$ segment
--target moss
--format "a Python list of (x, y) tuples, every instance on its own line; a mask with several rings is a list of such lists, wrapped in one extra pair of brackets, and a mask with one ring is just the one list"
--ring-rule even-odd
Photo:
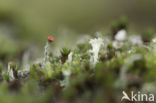
[[(2, 103), (37, 103), (72, 103), (104, 103), (119, 103), (121, 98), (123, 89), (128, 91), (133, 90), (140, 91), (145, 83), (149, 83), (156, 82), (156, 77), (155, 72), (156, 62), (155, 58), (156, 58), (155, 50), (156, 44), (150, 42), (145, 45), (139, 45), (135, 46), (128, 44), (129, 42), (124, 41), (123, 43), (124, 45), (119, 49), (115, 49), (112, 44), (114, 42), (110, 40), (109, 43), (104, 40), (104, 46), (100, 50), (97, 61), (94, 68), (89, 64), (91, 64), (90, 60), (91, 56), (89, 53), (91, 47), (88, 43), (87, 39), (86, 42), (78, 45), (72, 50), (68, 48), (62, 48), (60, 56), (49, 55), (49, 59), (50, 58), (44, 66), (41, 62), (36, 64), (32, 63), (30, 64), (30, 68), (26, 68), (28, 73), (24, 76), (19, 76), (13, 81), (9, 81), (9, 76), (5, 64), (0, 64), (0, 78), (2, 78), (2, 81), (0, 81), (0, 99)], [(20, 75), (24, 75), (25, 71), (20, 68), (20, 62), (9, 62), (10, 67), (14, 69), (14, 76), (20, 72)], [(125, 17), (117, 22), (115, 30), (123, 29), (127, 29), (127, 23)], [(126, 82), (121, 80), (121, 74), (123, 75)], [(70, 57), (70, 61), (68, 57), (71, 52), (73, 54)], [(122, 74), (123, 68), (127, 70)], [(139, 59), (134, 58), (139, 54)], [(107, 38), (106, 36), (102, 38)], [(148, 34), (153, 35), (154, 34)]]
[(67, 48), (62, 48), (61, 53), (61, 59), (62, 63), (66, 63), (65, 62), (68, 58), (68, 54), (69, 54), (71, 50)]
[(117, 32), (122, 29), (127, 29), (128, 25), (128, 21), (126, 17), (124, 16), (121, 17), (117, 20), (112, 23), (111, 26), (111, 36), (112, 34), (114, 39), (114, 34), (115, 36)]
[(154, 30), (149, 28), (150, 29), (148, 29), (145, 31), (144, 32), (142, 35), (142, 38), (145, 43), (149, 43), (155, 34)]

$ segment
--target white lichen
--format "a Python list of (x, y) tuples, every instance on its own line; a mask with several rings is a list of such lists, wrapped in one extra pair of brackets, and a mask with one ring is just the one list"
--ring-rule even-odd
[(153, 38), (152, 41), (152, 43), (156, 43), (156, 38)]
[(127, 38), (127, 34), (126, 30), (122, 29), (123, 30), (118, 31), (116, 35), (115, 36), (115, 40), (120, 41), (125, 41)]
[(71, 73), (71, 72), (68, 68), (67, 70), (63, 70), (63, 72), (64, 80), (60, 81), (61, 86), (63, 87), (67, 87), (69, 84), (70, 80), (69, 80)]
[(116, 40), (112, 42), (112, 44), (115, 49), (119, 49), (122, 48), (123, 44), (124, 43)]
[(92, 48), (93, 49), (89, 50), (89, 53), (91, 53), (90, 61), (90, 65), (93, 69), (94, 68), (97, 62), (98, 62), (98, 60), (99, 56), (98, 58), (99, 51), (101, 46), (104, 45), (103, 40), (102, 38), (94, 38), (96, 39), (92, 39), (88, 42), (91, 44)]
[(10, 66), (10, 62), (8, 65), (8, 69), (7, 73), (9, 77), (9, 81), (11, 81), (15, 80), (15, 79), (14, 75), (13, 70)]
[(143, 43), (142, 39), (140, 35), (132, 35), (128, 37), (128, 41), (133, 45), (143, 45)]
[(125, 58), (125, 63), (124, 64), (121, 68), (120, 75), (120, 83), (118, 84), (122, 83), (122, 86), (121, 87), (125, 88), (127, 84), (128, 81), (126, 75), (127, 71), (131, 64), (138, 60), (139, 60), (143, 57), (142, 56), (141, 54), (136, 54), (134, 55), (133, 55), (129, 57), (126, 59)]
[(49, 54), (50, 46), (50, 42), (47, 42), (45, 46), (44, 53), (44, 59), (42, 64), (44, 68), (46, 64), (49, 63), (49, 59), (50, 57), (49, 56), (50, 52)]
[(71, 52), (68, 54), (68, 59), (67, 61), (70, 65), (71, 63), (73, 59), (72, 60), (73, 52)]

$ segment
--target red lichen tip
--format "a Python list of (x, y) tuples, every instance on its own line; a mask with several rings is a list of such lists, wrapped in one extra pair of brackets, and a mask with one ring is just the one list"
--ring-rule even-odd
[(54, 42), (54, 38), (52, 36), (48, 36), (47, 40), (50, 42)]

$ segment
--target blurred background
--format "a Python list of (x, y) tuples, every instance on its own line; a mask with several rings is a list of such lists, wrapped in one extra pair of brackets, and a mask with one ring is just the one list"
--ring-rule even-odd
[(46, 39), (48, 35), (52, 35), (55, 39), (55, 43), (53, 45), (54, 51), (58, 48), (66, 46), (69, 47), (73, 46), (76, 42), (82, 36), (86, 34), (91, 35), (98, 31), (102, 30), (107, 32), (110, 25), (113, 21), (123, 16), (128, 17), (129, 27), (129, 31), (136, 33), (144, 32), (145, 29), (149, 28), (156, 29), (156, 20), (155, 22), (156, 14), (155, 12), (156, 8), (156, 0), (0, 0), (0, 56), (1, 60), (6, 57), (10, 58), (20, 53), (27, 48), (36, 48), (36, 54), (40, 54), (43, 49), (41, 49), (45, 44)]

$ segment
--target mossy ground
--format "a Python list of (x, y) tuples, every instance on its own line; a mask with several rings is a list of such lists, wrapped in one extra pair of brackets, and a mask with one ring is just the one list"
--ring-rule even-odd
[[(49, 55), (49, 59), (47, 64), (43, 66), (42, 62), (38, 63), (28, 64), (24, 64), (30, 66), (30, 71), (21, 71), (25, 75), (18, 75), (17, 73), (24, 68), (22, 68), (21, 64), (15, 62), (11, 62), (10, 66), (14, 68), (14, 73), (15, 79), (11, 81), (8, 74), (7, 75), (7, 70), (3, 63), (0, 64), (0, 103), (120, 103), (121, 98), (123, 90), (127, 92), (134, 91), (140, 91), (145, 92), (152, 93), (156, 94), (155, 90), (156, 88), (149, 88), (155, 85), (156, 81), (156, 45), (152, 40), (151, 35), (148, 39), (147, 35), (143, 45), (131, 45), (127, 40), (123, 42), (124, 44), (121, 48), (117, 49), (112, 46), (113, 38), (109, 43), (103, 42), (108, 45), (100, 49), (98, 62), (96, 63), (95, 67), (91, 67), (90, 62), (91, 55), (88, 51), (92, 48), (91, 47), (88, 39), (83, 43), (79, 44), (74, 49), (62, 48), (60, 56)], [(126, 24), (123, 18), (123, 22), (121, 24), (116, 23), (111, 32), (112, 36), (120, 29), (127, 29)], [(122, 70), (126, 66), (127, 70), (122, 76)], [(72, 51), (72, 61), (69, 61), (69, 55)], [(10, 52), (17, 52), (16, 49), (11, 49), (11, 51), (7, 54), (11, 54)], [(3, 49), (6, 50), (0, 54), (2, 57), (7, 49)], [(2, 59), (7, 61), (7, 55)], [(105, 39), (108, 37), (102, 36), (101, 38)], [(139, 59), (135, 59), (136, 56)]]

